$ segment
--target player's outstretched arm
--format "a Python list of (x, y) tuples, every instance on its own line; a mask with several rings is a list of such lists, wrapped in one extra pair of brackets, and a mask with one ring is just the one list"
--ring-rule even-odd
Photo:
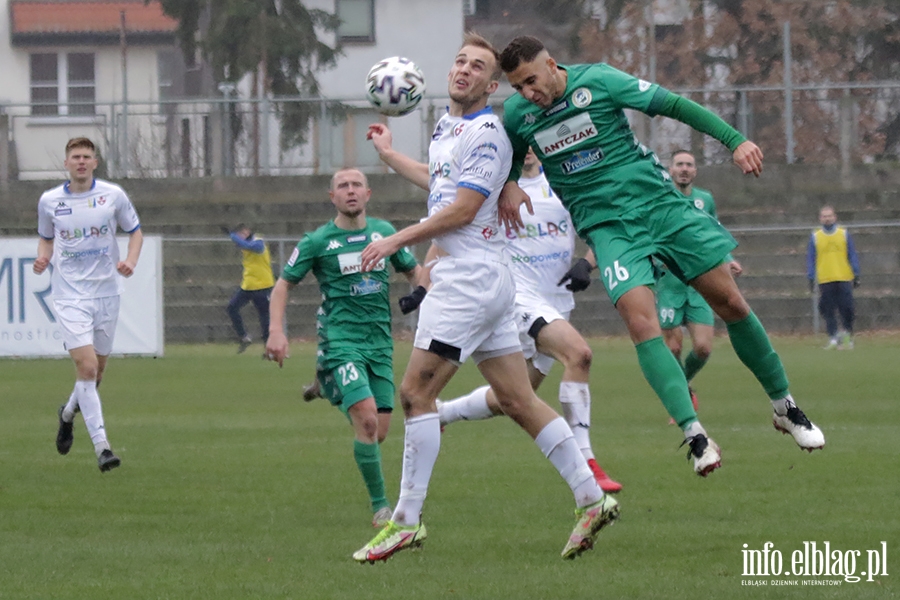
[(758, 177), (761, 173), (763, 169), (763, 154), (760, 148), (751, 141), (747, 140), (740, 144), (733, 152), (733, 161), (741, 169), (744, 174), (753, 174)]
[(396, 172), (414, 184), (429, 191), (430, 177), (427, 164), (419, 162), (393, 149), (392, 144), (392, 135), (388, 127), (381, 123), (370, 124), (366, 138), (371, 140), (381, 159)]
[(282, 368), (284, 359), (288, 356), (289, 344), (284, 331), (284, 320), (291, 284), (286, 280), (279, 278), (271, 293), (270, 302), (270, 316), (269, 335), (266, 345), (266, 358), (276, 362)]

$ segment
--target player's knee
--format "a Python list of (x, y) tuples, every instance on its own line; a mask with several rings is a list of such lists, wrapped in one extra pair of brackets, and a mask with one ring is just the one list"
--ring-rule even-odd
[(681, 340), (667, 340), (667, 346), (672, 353), (677, 357), (681, 356), (683, 348)]
[(710, 356), (712, 351), (711, 342), (703, 340), (705, 341), (697, 341), (692, 349), (693, 353), (701, 360), (707, 360)]
[(716, 308), (716, 313), (728, 323), (732, 323), (746, 318), (750, 312), (750, 307), (740, 292), (736, 289), (723, 298)]
[(592, 364), (593, 354), (591, 349), (585, 341), (568, 350), (564, 359), (565, 366), (570, 369), (584, 373), (589, 373)]

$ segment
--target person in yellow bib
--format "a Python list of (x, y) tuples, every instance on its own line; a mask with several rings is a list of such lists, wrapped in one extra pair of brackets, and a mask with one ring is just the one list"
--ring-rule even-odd
[[(813, 232), (808, 243), (807, 258), (807, 274), (811, 293), (818, 282), (820, 296), (818, 307), (825, 321), (829, 341), (825, 349), (853, 349), (852, 333), (855, 314), (853, 294), (853, 289), (860, 285), (860, 266), (852, 238), (846, 229), (837, 225), (837, 216), (832, 206), (825, 206), (820, 209), (819, 220), (822, 227)], [(843, 331), (839, 332), (836, 314), (840, 315)]]
[(250, 227), (240, 223), (232, 230), (225, 226), (221, 228), (241, 250), (243, 270), (241, 285), (229, 301), (227, 311), (239, 340), (238, 353), (243, 353), (252, 342), (251, 338), (245, 328), (240, 312), (242, 308), (252, 301), (258, 313), (263, 343), (267, 341), (269, 329), (269, 305), (271, 293), (275, 281), (272, 269), (269, 248), (263, 239), (255, 236)]

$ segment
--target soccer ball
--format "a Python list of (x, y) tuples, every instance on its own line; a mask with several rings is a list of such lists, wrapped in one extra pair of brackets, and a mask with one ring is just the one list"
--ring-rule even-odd
[(409, 59), (394, 56), (380, 61), (371, 68), (366, 79), (366, 95), (371, 104), (382, 114), (389, 116), (403, 116), (413, 111), (421, 100), (426, 89), (425, 79), (419, 67)]

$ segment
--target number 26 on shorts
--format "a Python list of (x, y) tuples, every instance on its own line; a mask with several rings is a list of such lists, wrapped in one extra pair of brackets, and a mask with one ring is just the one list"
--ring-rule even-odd
[(606, 266), (603, 271), (603, 275), (607, 282), (607, 289), (611, 291), (621, 282), (626, 281), (630, 275), (627, 269), (619, 264), (619, 260), (615, 260), (612, 267)]

